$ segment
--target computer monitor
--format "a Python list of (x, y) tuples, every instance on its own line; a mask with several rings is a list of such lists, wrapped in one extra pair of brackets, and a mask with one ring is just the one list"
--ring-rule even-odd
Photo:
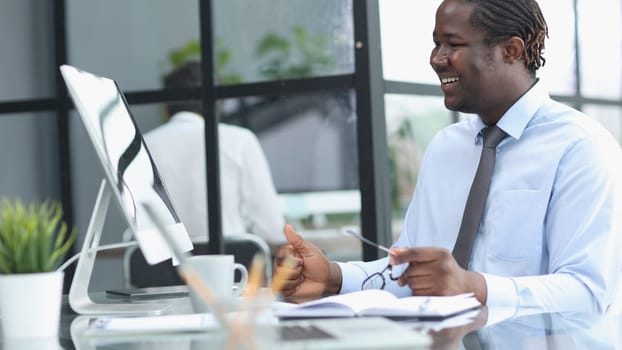
[(126, 304), (96, 303), (88, 296), (88, 285), (90, 280), (108, 206), (111, 198), (116, 202), (129, 228), (133, 233), (144, 256), (148, 263), (155, 264), (172, 257), (172, 252), (150, 217), (144, 210), (142, 203), (148, 203), (162, 220), (178, 246), (187, 251), (193, 249), (190, 237), (175, 211), (161, 178), (132, 115), (123, 94), (114, 80), (99, 76), (68, 65), (62, 65), (60, 70), (76, 108), (103, 168), (105, 176), (102, 182), (86, 234), (69, 296), (70, 305), (76, 312), (84, 314), (118, 314), (157, 313), (163, 310), (163, 305), (151, 304)]

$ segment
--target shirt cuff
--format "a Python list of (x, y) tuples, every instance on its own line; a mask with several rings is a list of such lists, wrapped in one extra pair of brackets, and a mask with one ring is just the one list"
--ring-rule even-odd
[(344, 262), (337, 262), (342, 274), (342, 284), (340, 294), (353, 292), (362, 290), (361, 289), (362, 280), (363, 282), (367, 277), (367, 272), (360, 266), (354, 262), (342, 263)]
[(512, 317), (516, 314), (518, 306), (518, 298), (517, 289), (514, 280), (511, 278), (482, 273), (485, 279), (487, 287), (487, 299), (486, 304), (488, 311), (486, 326), (490, 326)]
[(516, 309), (518, 306), (518, 295), (516, 285), (512, 278), (504, 277), (483, 273), (487, 287), (487, 299), (486, 303), (488, 307), (498, 308), (509, 308)]

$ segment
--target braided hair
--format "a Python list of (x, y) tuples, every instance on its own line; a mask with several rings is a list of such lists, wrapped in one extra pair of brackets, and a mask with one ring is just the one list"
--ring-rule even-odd
[(525, 43), (525, 49), (521, 57), (528, 71), (534, 75), (537, 70), (545, 64), (543, 53), (545, 46), (544, 40), (548, 35), (548, 27), (538, 4), (535, 0), (463, 0), (474, 5), (474, 9), (470, 20), (472, 25), (482, 28), (486, 31), (486, 43), (490, 45), (513, 36), (521, 38)]

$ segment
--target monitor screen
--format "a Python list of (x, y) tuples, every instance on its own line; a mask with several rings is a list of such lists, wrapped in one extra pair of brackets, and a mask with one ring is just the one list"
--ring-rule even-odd
[(171, 252), (166, 242), (158, 231), (156, 226), (144, 210), (142, 203), (148, 203), (167, 226), (179, 246), (186, 250), (192, 249), (192, 243), (172, 204), (161, 178), (127, 105), (125, 98), (114, 80), (92, 74), (68, 65), (62, 65), (61, 72), (79, 115), (101, 163), (113, 197), (117, 202), (147, 261), (152, 264), (171, 258)]

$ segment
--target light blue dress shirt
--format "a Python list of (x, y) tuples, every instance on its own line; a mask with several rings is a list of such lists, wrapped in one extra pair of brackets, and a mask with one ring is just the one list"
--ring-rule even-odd
[[(615, 294), (621, 267), (622, 239), (622, 155), (619, 145), (606, 129), (589, 117), (565, 105), (551, 100), (541, 82), (537, 83), (506, 112), (497, 125), (509, 135), (499, 144), (492, 181), (469, 268), (484, 274), (487, 285), (487, 304), (492, 306), (529, 308), (546, 311), (604, 311), (609, 307)], [(393, 247), (443, 247), (451, 251), (456, 241), (468, 193), (479, 161), (482, 144), (481, 130), (486, 125), (477, 117), (470, 117), (439, 132), (428, 146), (423, 160), (414, 195), (407, 212), (403, 232)], [(343, 274), (342, 293), (360, 289), (362, 280), (370, 274), (382, 270), (388, 262), (385, 258), (371, 262), (339, 263)], [(400, 296), (412, 294), (408, 287), (401, 287), (387, 278), (387, 289)]]

